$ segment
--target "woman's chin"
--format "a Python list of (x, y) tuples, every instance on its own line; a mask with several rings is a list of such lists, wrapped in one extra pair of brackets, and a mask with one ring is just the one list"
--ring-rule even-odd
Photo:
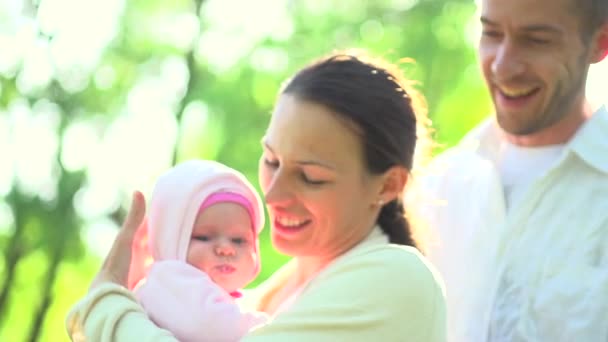
[(282, 254), (294, 257), (299, 255), (302, 248), (304, 247), (302, 242), (291, 239), (286, 239), (283, 235), (275, 233), (274, 230), (271, 233), (272, 244), (275, 250)]

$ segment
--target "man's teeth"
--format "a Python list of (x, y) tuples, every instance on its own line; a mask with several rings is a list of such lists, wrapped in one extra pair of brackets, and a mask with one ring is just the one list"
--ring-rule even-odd
[(277, 220), (281, 225), (289, 227), (294, 227), (302, 225), (305, 221), (303, 220), (299, 220), (287, 218), (277, 217)]
[(505, 94), (506, 96), (511, 97), (519, 97), (531, 94), (535, 89), (533, 88), (518, 89), (510, 88), (500, 87), (501, 92)]

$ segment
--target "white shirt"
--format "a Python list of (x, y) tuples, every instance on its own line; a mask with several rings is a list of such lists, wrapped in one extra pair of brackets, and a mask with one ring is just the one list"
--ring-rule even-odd
[(501, 174), (495, 163), (499, 156), (502, 142), (494, 120), (488, 120), (467, 135), (459, 145), (445, 152), (436, 159), (420, 182), (421, 191), (408, 193), (407, 201), (430, 226), (435, 241), (428, 254), (446, 281), (449, 341), (541, 341), (564, 342), (568, 341), (603, 342), (608, 341), (608, 112), (603, 107), (583, 125), (548, 169), (532, 181), (507, 211)]
[(557, 162), (564, 150), (564, 144), (536, 147), (526, 147), (518, 146), (504, 140), (501, 144), (499, 154), (495, 164), (499, 172), (505, 196), (507, 211), (522, 198), (525, 192), (535, 180), (543, 176)]

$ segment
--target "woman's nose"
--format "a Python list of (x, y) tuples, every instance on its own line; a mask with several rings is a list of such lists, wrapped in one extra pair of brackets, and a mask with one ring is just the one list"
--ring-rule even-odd
[(279, 206), (283, 205), (288, 202), (293, 196), (290, 183), (286, 176), (286, 175), (279, 171), (274, 173), (264, 193), (264, 198), (267, 205), (272, 206)]

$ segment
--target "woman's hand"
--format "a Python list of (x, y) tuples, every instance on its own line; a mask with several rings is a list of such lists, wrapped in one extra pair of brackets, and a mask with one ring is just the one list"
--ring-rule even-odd
[(126, 287), (131, 259), (131, 249), (135, 233), (145, 217), (145, 198), (141, 192), (135, 191), (133, 194), (131, 205), (126, 218), (119, 232), (116, 237), (110, 250), (99, 272), (92, 282), (89, 290), (93, 289), (105, 282), (112, 282)]

